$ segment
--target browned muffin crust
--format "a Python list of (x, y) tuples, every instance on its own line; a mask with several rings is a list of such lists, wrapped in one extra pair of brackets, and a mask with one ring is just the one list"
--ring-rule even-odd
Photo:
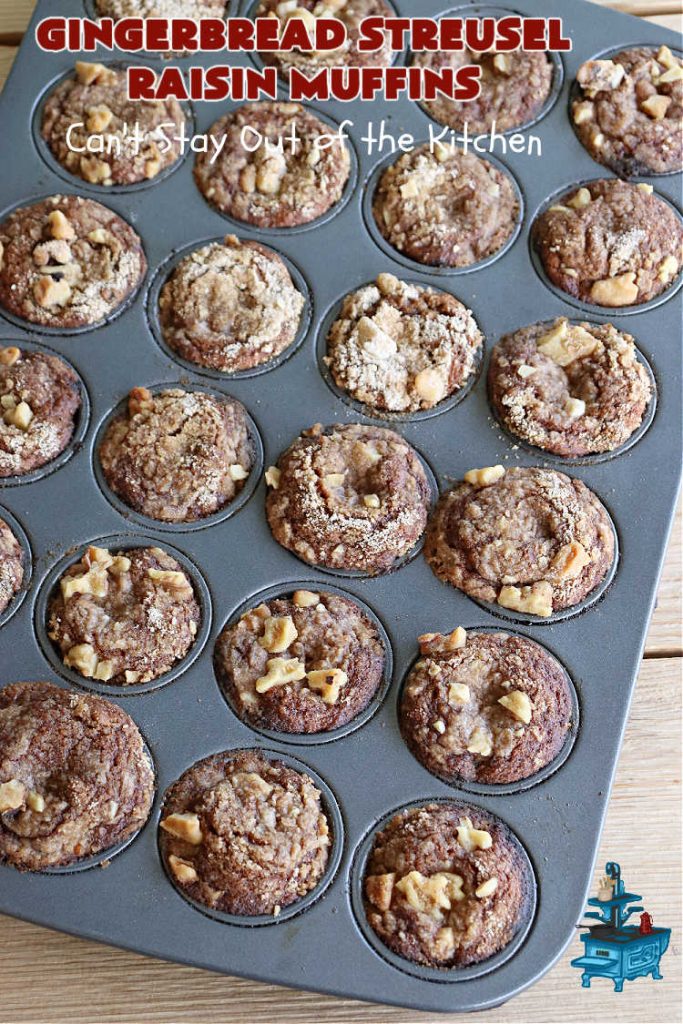
[(425, 634), (419, 638), (421, 656), (406, 678), (401, 705), (401, 726), (404, 737), (413, 754), (428, 770), (449, 782), (468, 781), (491, 784), (513, 783), (528, 778), (553, 761), (563, 747), (571, 724), (572, 705), (570, 688), (564, 670), (548, 652), (529, 639), (500, 632), (490, 633), (463, 630), (460, 626), (449, 635)]
[(16, 346), (0, 347), (0, 478), (30, 473), (56, 458), (67, 447), (75, 429), (75, 420), (81, 406), (80, 388), (77, 375), (60, 357), (41, 352), (22, 350)]
[(557, 455), (572, 457), (612, 451), (623, 445), (640, 425), (652, 394), (650, 379), (644, 365), (638, 361), (633, 338), (610, 324), (571, 323), (562, 316), (553, 323), (537, 323), (504, 336), (492, 351), (488, 379), (491, 403), (501, 423), (514, 435), (531, 444)]
[(308, 776), (252, 750), (216, 754), (194, 764), (168, 789), (162, 810), (159, 837), (162, 857), (175, 884), (192, 899), (213, 909), (237, 915), (276, 914), (302, 898), (318, 885), (327, 867), (331, 837), (327, 818), (321, 806), (320, 793)]
[(581, 482), (555, 470), (522, 467), (505, 470), (501, 466), (469, 471), (464, 480), (442, 495), (428, 526), (424, 554), (435, 575), (476, 599), (491, 602), (520, 613), (543, 617), (578, 604), (600, 584), (613, 563), (615, 551), (614, 534), (607, 511), (594, 493)]
[(513, 233), (520, 207), (510, 177), (485, 160), (458, 148), (436, 143), (433, 149), (427, 144), (403, 155), (382, 173), (373, 200), (373, 212), (378, 229), (389, 244), (412, 259), (427, 265), (461, 267), (477, 263), (499, 250)]
[(202, 392), (171, 389), (153, 394), (146, 388), (134, 388), (129, 395), (127, 411), (113, 419), (107, 429), (99, 450), (99, 458), (104, 476), (111, 489), (128, 505), (136, 511), (152, 518), (168, 522), (190, 522), (207, 517), (229, 504), (241, 490), (253, 466), (254, 457), (244, 408), (232, 399), (220, 399)]
[(266, 504), (268, 521), (275, 539), (305, 561), (332, 569), (357, 570), (373, 574), (389, 571), (418, 542), (425, 528), (430, 500), (430, 487), (423, 467), (413, 448), (395, 432), (382, 428), (357, 424), (334, 425), (326, 428), (318, 424), (305, 432), (280, 456), (277, 466), (267, 470), (266, 481), (270, 486)]
[[(294, 103), (266, 101), (246, 104), (218, 120), (209, 131), (215, 137), (227, 136), (226, 144), (218, 158), (211, 164), (211, 154), (199, 153), (194, 168), (195, 182), (205, 198), (223, 213), (256, 226), (275, 228), (296, 226), (314, 221), (340, 200), (350, 172), (350, 157), (346, 145), (337, 138), (330, 143), (330, 136), (335, 131), (300, 105)], [(253, 151), (247, 150), (242, 141), (242, 131), (247, 126), (259, 132), (264, 141)], [(324, 150), (317, 141), (324, 136)], [(279, 139), (285, 139), (282, 147), (278, 148)], [(294, 131), (297, 139), (291, 142)]]
[(412, 412), (432, 408), (464, 385), (473, 373), (483, 337), (470, 310), (448, 293), (404, 282), (389, 273), (380, 273), (376, 281), (346, 296), (337, 317), (328, 334), (326, 362), (336, 384), (353, 398), (381, 412)]
[(479, 65), (481, 69), (481, 90), (479, 96), (468, 102), (457, 101), (444, 96), (421, 103), (426, 112), (438, 122), (460, 132), (466, 128), (470, 134), (486, 134), (495, 127), (496, 132), (506, 131), (524, 125), (536, 118), (547, 99), (552, 85), (553, 67), (546, 53), (521, 51), (504, 53), (489, 52), (475, 52), (466, 48), (457, 52), (436, 51), (432, 52), (425, 51), (414, 55), (414, 64), (440, 71), (445, 68), (457, 69), (469, 65)]
[[(58, 85), (49, 96), (43, 108), (41, 134), (55, 158), (67, 171), (92, 184), (103, 185), (129, 185), (153, 179), (161, 172), (177, 162), (181, 154), (180, 143), (175, 139), (186, 120), (179, 102), (172, 98), (150, 102), (128, 100), (127, 73), (123, 68), (78, 60), (73, 74)], [(135, 124), (138, 128), (141, 140), (136, 146), (131, 143), (130, 132)], [(94, 145), (104, 152), (92, 152), (87, 148)]]
[(114, 312), (136, 289), (146, 270), (146, 262), (140, 238), (122, 218), (98, 202), (72, 195), (56, 195), (13, 211), (0, 226), (0, 304), (9, 312), (32, 323), (59, 328), (73, 328), (96, 324)]
[(417, 964), (446, 969), (465, 966), (488, 959), (511, 942), (528, 912), (532, 882), (520, 849), (503, 822), (479, 808), (457, 803), (440, 803), (409, 809), (398, 813), (377, 835), (369, 858), (364, 881), (365, 908), (369, 924), (387, 947), (397, 954)]
[(283, 27), (292, 16), (305, 19), (311, 33), (315, 31), (315, 21), (318, 17), (335, 18), (343, 23), (347, 32), (346, 43), (338, 50), (322, 52), (303, 52), (299, 50), (276, 52), (264, 52), (259, 54), (266, 65), (275, 65), (285, 72), (294, 67), (309, 78), (325, 67), (385, 67), (391, 65), (394, 55), (390, 45), (389, 35), (385, 33), (385, 43), (378, 51), (359, 51), (360, 23), (367, 17), (392, 17), (395, 12), (382, 0), (299, 0), (294, 4), (285, 0), (260, 0), (255, 17), (278, 16)]
[(137, 726), (125, 711), (100, 697), (72, 693), (48, 683), (15, 683), (0, 690), (0, 858), (21, 870), (37, 871), (78, 862), (123, 842), (141, 828), (150, 813), (154, 790), (154, 772)]
[(204, 17), (222, 17), (226, 11), (226, 5), (225, 0), (95, 0), (96, 9), (99, 16), (111, 17), (117, 20), (127, 17), (191, 18), (196, 19)]
[(20, 589), (24, 578), (24, 557), (22, 547), (7, 523), (0, 516), (0, 615), (6, 610), (10, 602)]
[(251, 368), (272, 360), (293, 342), (298, 332), (305, 300), (295, 286), (285, 263), (277, 253), (257, 242), (240, 240), (232, 234), (221, 243), (215, 242), (194, 250), (177, 265), (161, 290), (159, 305), (160, 325), (165, 342), (186, 360), (224, 372), (233, 372)]
[(132, 548), (116, 552), (90, 545), (81, 559), (68, 568), (59, 581), (60, 585), (49, 606), (48, 634), (59, 650), (66, 666), (88, 678), (116, 685), (146, 683), (163, 675), (185, 656), (194, 642), (200, 620), (200, 611), (190, 579), (177, 561), (161, 548)]
[(680, 272), (683, 229), (680, 219), (670, 206), (653, 193), (652, 186), (644, 183), (635, 185), (614, 179), (593, 180), (578, 189), (572, 189), (537, 218), (532, 229), (533, 241), (546, 273), (552, 282), (573, 297), (602, 306), (621, 307), (647, 302), (668, 288)]
[(645, 47), (629, 48), (608, 59), (586, 61), (579, 69), (576, 81), (578, 96), (572, 105), (572, 119), (579, 139), (594, 159), (625, 178), (652, 173), (663, 173), (680, 170), (683, 164), (683, 61), (666, 46), (658, 48)]
[(226, 627), (216, 642), (216, 662), (219, 679), (237, 714), (247, 723), (256, 727), (288, 733), (315, 733), (328, 731), (347, 724), (365, 709), (375, 695), (382, 680), (385, 657), (384, 648), (376, 627), (355, 602), (336, 593), (299, 590), (287, 596), (270, 599), (242, 615), (238, 622)]

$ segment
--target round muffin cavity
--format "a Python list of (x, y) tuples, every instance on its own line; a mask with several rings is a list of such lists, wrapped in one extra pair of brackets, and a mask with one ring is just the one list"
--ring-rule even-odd
[[(208, 201), (229, 216), (262, 228), (294, 227), (314, 221), (340, 200), (350, 172), (350, 153), (333, 129), (298, 104), (283, 102), (248, 103), (218, 120), (209, 131), (216, 138), (227, 138), (223, 151), (212, 164), (212, 154), (200, 153), (195, 163), (194, 174), (197, 186)], [(259, 132), (262, 140), (254, 150), (245, 147), (241, 136), (246, 127)], [(259, 139), (250, 131), (247, 135), (251, 147)]]
[(397, 560), (408, 553), (420, 539), (425, 528), (431, 495), (425, 471), (414, 449), (399, 435), (388, 429), (357, 424), (335, 425), (325, 428), (318, 424), (303, 433), (265, 474), (269, 490), (266, 506), (267, 516), (274, 538), (283, 546), (307, 562), (328, 568), (377, 574), (394, 568)]
[(576, 87), (578, 95), (572, 104), (572, 119), (580, 141), (596, 161), (609, 167), (617, 174), (625, 178), (652, 173), (664, 173), (681, 170), (683, 166), (683, 61), (664, 45), (658, 49), (646, 47), (629, 48), (608, 59), (590, 60), (583, 63), (577, 74)]
[(200, 609), (189, 577), (176, 560), (160, 548), (132, 548), (116, 552), (90, 545), (81, 559), (70, 567), (59, 580), (59, 590), (49, 604), (48, 634), (59, 650), (65, 665), (89, 679), (112, 684), (128, 685), (148, 682), (165, 674), (186, 655), (194, 642), (200, 620)]
[(502, 822), (482, 809), (459, 803), (434, 803), (400, 812), (376, 835), (364, 878), (364, 904), (368, 922), (381, 941), (396, 954), (415, 963), (444, 969), (462, 967), (488, 959), (508, 946), (521, 926), (530, 906), (532, 879), (519, 845)]
[(512, 783), (529, 778), (553, 761), (563, 747), (571, 724), (572, 704), (570, 688), (564, 670), (549, 653), (529, 639), (500, 632), (495, 633), (467, 631), (459, 627), (448, 635), (430, 633), (419, 637), (421, 656), (406, 678), (401, 705), (401, 727), (407, 743), (414, 755), (428, 770), (449, 782), (472, 781), (488, 784)]
[[(73, 75), (61, 82), (49, 96), (43, 108), (41, 134), (56, 160), (69, 172), (91, 184), (102, 185), (130, 185), (152, 179), (179, 159), (182, 151), (176, 137), (187, 120), (178, 101), (173, 98), (148, 102), (128, 100), (126, 69), (95, 63), (78, 61)], [(141, 140), (133, 145), (128, 131), (131, 125), (138, 125)], [(88, 145), (103, 148), (103, 152), (88, 152)]]
[(278, 17), (283, 28), (291, 17), (304, 19), (310, 34), (314, 33), (317, 18), (335, 18), (344, 24), (347, 34), (346, 42), (338, 50), (321, 52), (315, 51), (304, 52), (297, 49), (289, 52), (263, 52), (259, 54), (265, 64), (277, 66), (284, 72), (294, 67), (309, 78), (326, 67), (385, 67), (391, 65), (394, 56), (388, 34), (384, 33), (385, 43), (380, 49), (373, 51), (359, 51), (360, 23), (368, 17), (392, 17), (394, 12), (383, 0), (318, 0), (297, 0), (296, 4), (288, 0), (262, 0), (256, 10), (255, 17)]
[(128, 17), (188, 18), (193, 19), (212, 17), (222, 17), (226, 12), (226, 5), (225, 0), (95, 0), (95, 5), (98, 16), (103, 17), (111, 17), (117, 20)]
[(194, 764), (168, 789), (162, 810), (159, 834), (161, 853), (174, 883), (190, 898), (214, 910), (242, 916), (273, 915), (306, 896), (320, 883), (326, 869), (332, 837), (320, 794), (310, 777), (277, 760), (271, 760), (256, 751), (218, 753)]
[(75, 328), (97, 324), (115, 311), (136, 289), (146, 270), (146, 262), (140, 238), (128, 224), (110, 209), (93, 200), (71, 195), (57, 195), (15, 210), (0, 225), (0, 303), (7, 311), (29, 322), (56, 328)]
[(303, 295), (298, 291), (284, 262), (276, 252), (256, 242), (241, 240), (230, 234), (223, 243), (215, 242), (194, 250), (177, 265), (162, 288), (159, 301), (159, 318), (164, 341), (185, 360), (223, 372), (235, 372), (267, 363), (291, 345), (297, 335), (305, 302)]
[(528, 443), (560, 456), (575, 457), (612, 451), (623, 445), (640, 425), (652, 394), (650, 379), (644, 365), (638, 361), (633, 338), (610, 324), (571, 323), (563, 316), (552, 323), (537, 323), (505, 336), (493, 349), (489, 369), (489, 392), (493, 407), (500, 421), (510, 432)]
[(553, 470), (523, 467), (504, 470), (501, 465), (468, 471), (463, 481), (442, 495), (428, 526), (424, 554), (435, 575), (476, 599), (494, 603), (518, 613), (544, 617), (582, 602), (603, 581), (615, 557), (614, 532), (607, 512), (595, 494), (580, 481)]
[(519, 204), (511, 178), (487, 161), (453, 146), (436, 143), (433, 148), (427, 144), (403, 155), (382, 173), (373, 200), (373, 213), (378, 229), (389, 244), (412, 259), (422, 264), (457, 268), (472, 265), (497, 252), (514, 232), (519, 211)]
[(13, 598), (19, 591), (24, 580), (23, 551), (21, 545), (7, 523), (0, 516), (0, 614), (4, 613)]
[(231, 503), (245, 484), (253, 465), (254, 457), (245, 411), (238, 402), (197, 391), (188, 392), (179, 388), (152, 393), (147, 388), (134, 388), (129, 394), (126, 411), (110, 421), (99, 450), (99, 459), (106, 482), (119, 498), (136, 511), (151, 518), (167, 522), (190, 522), (205, 518)]
[(614, 179), (605, 179), (590, 182), (567, 193), (538, 217), (532, 228), (533, 241), (545, 271), (551, 282), (573, 297), (602, 306), (621, 307), (647, 302), (666, 290), (677, 276), (680, 268), (683, 228), (680, 219), (669, 205), (653, 193), (652, 185), (644, 183), (635, 185)]
[(21, 350), (18, 346), (0, 347), (0, 478), (30, 473), (56, 458), (69, 444), (75, 428), (75, 420), (82, 405), (78, 377), (65, 362), (56, 356), (41, 352)]
[(328, 731), (346, 725), (368, 706), (382, 682), (385, 658), (384, 648), (375, 625), (354, 601), (335, 593), (298, 590), (291, 595), (273, 598), (249, 610), (235, 623), (226, 627), (216, 642), (216, 661), (219, 678), (236, 712), (247, 724), (284, 733), (315, 733)]
[(390, 273), (381, 273), (375, 282), (347, 295), (328, 335), (326, 362), (336, 384), (353, 398), (381, 412), (413, 412), (432, 408), (462, 387), (472, 375), (483, 341), (482, 335), (470, 310), (450, 294), (401, 281)]
[(148, 818), (154, 794), (154, 772), (137, 727), (126, 711), (102, 698), (72, 693), (48, 683), (15, 683), (0, 690), (0, 859), (22, 870), (39, 871), (82, 861), (123, 842), (141, 828)]
[(440, 71), (446, 68), (457, 70), (468, 65), (478, 65), (481, 70), (481, 90), (479, 96), (469, 102), (462, 102), (443, 96), (422, 103), (423, 108), (434, 120), (459, 132), (467, 130), (469, 134), (484, 134), (493, 131), (501, 132), (522, 126), (535, 119), (549, 96), (553, 77), (553, 67), (546, 53), (521, 51), (501, 53), (493, 51), (475, 52), (466, 48), (459, 52), (426, 51), (415, 54), (414, 65)]

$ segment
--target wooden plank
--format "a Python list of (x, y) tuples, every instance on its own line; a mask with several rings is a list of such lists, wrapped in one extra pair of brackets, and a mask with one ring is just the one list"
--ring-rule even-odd
[(652, 16), (648, 16), (645, 20), (661, 26), (671, 30), (679, 32), (683, 31), (683, 16), (681, 13), (668, 15), (664, 14)]
[[(0, 962), (3, 966), (0, 1020), (6, 1024), (75, 1024), (136, 1022), (199, 1022), (209, 1024), (269, 1024), (273, 1021), (318, 1024), (321, 1020), (362, 1024), (465, 1021), (465, 1017), (419, 1014), (236, 980), (137, 956), (57, 934), (6, 918), (0, 918)], [(657, 925), (677, 927), (680, 919), (681, 888), (680, 875), (680, 659), (647, 661), (641, 673), (598, 859), (596, 878), (607, 860), (619, 861), (631, 891), (639, 892)], [(581, 989), (579, 973), (568, 962), (582, 951), (577, 936), (559, 962), (540, 983), (499, 1009), (475, 1015), (477, 1020), (509, 1024), (562, 1024), (587, 1020), (631, 1022), (679, 1021), (681, 948), (677, 935), (662, 963), (663, 980), (637, 979), (616, 997), (610, 984), (598, 980), (590, 990)]]
[(0, 89), (2, 88), (12, 66), (15, 57), (18, 51), (16, 47), (12, 47), (0, 46)]
[(679, 504), (658, 590), (657, 606), (652, 618), (645, 646), (645, 656), (683, 655), (682, 623), (683, 613), (681, 597), (681, 588), (683, 572), (683, 522), (681, 502)]
[(680, 14), (683, 8), (680, 0), (591, 0), (595, 3), (636, 16), (649, 16), (663, 14)]

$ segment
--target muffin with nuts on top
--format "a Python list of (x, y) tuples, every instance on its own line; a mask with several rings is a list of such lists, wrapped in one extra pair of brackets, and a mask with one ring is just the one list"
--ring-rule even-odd
[(12, 600), (19, 591), (24, 579), (24, 557), (22, 547), (7, 523), (0, 516), (0, 614), (4, 613)]
[(236, 712), (248, 725), (286, 733), (318, 733), (337, 728), (351, 721), (367, 707), (381, 684), (385, 660), (385, 651), (376, 626), (354, 601), (337, 593), (301, 590), (265, 601), (244, 613), (238, 621), (226, 627), (217, 640), (215, 658), (219, 680)]
[(200, 609), (189, 577), (176, 560), (161, 548), (132, 548), (116, 552), (90, 545), (80, 560), (70, 566), (60, 579), (58, 589), (49, 604), (48, 635), (58, 649), (67, 668), (73, 669), (86, 678), (121, 686), (149, 682), (167, 673), (188, 653), (194, 642), (200, 622)]

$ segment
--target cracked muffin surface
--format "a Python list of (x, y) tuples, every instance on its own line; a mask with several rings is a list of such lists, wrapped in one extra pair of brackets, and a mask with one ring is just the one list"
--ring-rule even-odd
[(366, 866), (363, 889), (366, 919), (379, 938), (391, 951), (417, 964), (445, 969), (465, 966), (483, 961), (507, 947), (523, 924), (530, 906), (533, 881), (518, 843), (501, 821), (480, 808), (456, 802), (420, 805), (400, 812), (377, 834)]
[(310, 777), (279, 760), (267, 758), (257, 751), (242, 750), (216, 754), (194, 764), (167, 791), (162, 808), (159, 837), (162, 856), (174, 883), (190, 898), (216, 910), (242, 916), (273, 915), (306, 896), (320, 883), (327, 866), (332, 838), (320, 794)]
[(351, 721), (368, 706), (381, 684), (385, 660), (384, 647), (376, 626), (355, 602), (336, 593), (298, 590), (291, 594), (270, 599), (244, 613), (238, 621), (223, 630), (216, 644), (216, 662), (220, 681), (238, 715), (250, 725), (288, 733), (317, 733), (337, 728)]
[(0, 478), (30, 473), (55, 459), (67, 447), (74, 433), (77, 417), (82, 405), (78, 377), (68, 364), (55, 355), (38, 351), (23, 350), (16, 346), (0, 347)]
[(455, 147), (436, 142), (433, 149), (427, 144), (403, 155), (381, 174), (373, 200), (373, 213), (378, 229), (389, 244), (410, 258), (426, 265), (453, 267), (464, 267), (478, 262), (498, 251), (513, 233), (519, 212), (519, 204), (511, 178), (488, 161)]
[(431, 497), (430, 485), (421, 462), (413, 448), (399, 435), (388, 429), (357, 424), (326, 426), (317, 425), (306, 431), (282, 454), (276, 466), (267, 470), (266, 479), (269, 489), (266, 501), (267, 518), (274, 537), (283, 546), (307, 562), (333, 569), (356, 570), (374, 574), (388, 571), (418, 543), (425, 528)]
[(450, 294), (399, 280), (393, 274), (381, 273), (376, 281), (346, 296), (328, 334), (326, 362), (336, 384), (353, 398), (381, 412), (411, 412), (432, 408), (463, 386), (473, 374), (483, 341), (482, 335), (470, 310)]
[(127, 410), (110, 421), (99, 449), (99, 459), (107, 485), (131, 508), (144, 515), (167, 522), (191, 522), (207, 517), (229, 504), (241, 490), (253, 467), (254, 455), (244, 408), (233, 399), (216, 397), (202, 392), (171, 389), (153, 393), (144, 388), (134, 388), (128, 397)]
[(507, 335), (492, 350), (488, 378), (491, 403), (500, 421), (510, 432), (528, 443), (558, 455), (572, 457), (612, 451), (623, 445), (641, 424), (652, 393), (649, 375), (638, 358), (633, 338), (611, 324), (571, 323), (564, 316), (553, 323), (534, 324)]
[(222, 17), (226, 12), (227, 6), (225, 0), (95, 0), (97, 14), (101, 17), (111, 17), (116, 20), (129, 17), (187, 18), (196, 19), (211, 17)]
[(532, 239), (545, 271), (551, 282), (573, 297), (602, 306), (619, 307), (643, 303), (654, 298), (671, 286), (680, 271), (683, 241), (683, 226), (680, 218), (669, 205), (653, 193), (653, 187), (645, 182), (635, 185), (614, 178), (592, 181), (567, 193), (538, 217), (532, 227)]
[(65, 664), (85, 677), (112, 684), (128, 685), (148, 682), (165, 674), (186, 655), (194, 642), (200, 622), (200, 609), (189, 577), (176, 560), (161, 548), (132, 548), (116, 552), (90, 545), (81, 559), (68, 568), (59, 581), (59, 589), (49, 604), (48, 635), (57, 647)]
[(449, 635), (429, 633), (419, 637), (420, 656), (405, 680), (401, 706), (401, 727), (406, 742), (415, 756), (427, 769), (448, 782), (469, 781), (498, 784), (515, 782), (528, 778), (553, 761), (563, 747), (571, 724), (572, 705), (570, 688), (563, 668), (549, 653), (531, 640), (501, 632), (464, 631), (460, 626)]
[(0, 615), (5, 611), (14, 597), (20, 590), (24, 577), (24, 556), (22, 547), (8, 524), (0, 516)]
[(424, 554), (435, 575), (476, 599), (491, 602), (516, 612), (543, 617), (580, 603), (603, 581), (615, 558), (614, 532), (607, 511), (594, 493), (581, 481), (554, 470), (524, 467), (508, 469), (498, 466), (468, 471), (464, 480), (443, 494), (432, 516), (426, 535)]
[(177, 265), (162, 289), (159, 302), (160, 325), (165, 342), (186, 360), (224, 372), (235, 372), (268, 363), (294, 342), (300, 326), (305, 300), (294, 284), (287, 266), (276, 252), (254, 241), (242, 241), (230, 234), (223, 243), (215, 242), (194, 250)]
[[(175, 137), (187, 121), (178, 100), (133, 101), (128, 99), (127, 74), (125, 68), (78, 61), (72, 75), (60, 83), (50, 94), (43, 108), (41, 134), (55, 158), (66, 170), (91, 184), (104, 185), (129, 185), (154, 179), (164, 170), (176, 163), (181, 154), (180, 144)], [(140, 144), (131, 145), (129, 131), (130, 125), (137, 125), (141, 138)], [(88, 145), (104, 148), (104, 152), (89, 152)]]
[[(347, 146), (336, 135), (336, 131), (297, 103), (263, 101), (244, 105), (218, 120), (210, 129), (210, 135), (226, 138), (225, 148), (212, 164), (210, 154), (200, 153), (196, 159), (194, 175), (197, 186), (208, 201), (222, 212), (238, 220), (265, 228), (293, 227), (314, 221), (340, 200), (350, 172), (350, 158)], [(247, 127), (258, 131), (262, 140), (255, 149), (244, 147), (242, 133)]]
[(9, 312), (32, 323), (58, 328), (77, 328), (96, 324), (108, 317), (136, 290), (147, 268), (140, 238), (130, 225), (111, 210), (96, 201), (72, 195), (56, 195), (14, 210), (0, 225), (0, 304)]
[(154, 794), (154, 772), (137, 727), (126, 711), (102, 698), (70, 692), (48, 683), (15, 683), (0, 690), (0, 859), (22, 870), (38, 871), (74, 863), (118, 845), (139, 830), (148, 818)]
[(683, 163), (683, 61), (666, 46), (660, 48), (638, 47), (626, 49), (608, 59), (585, 61), (578, 70), (576, 83), (577, 97), (573, 102), (571, 116), (578, 137), (594, 160), (609, 167), (621, 177), (628, 178), (651, 173), (665, 173), (681, 170)]

